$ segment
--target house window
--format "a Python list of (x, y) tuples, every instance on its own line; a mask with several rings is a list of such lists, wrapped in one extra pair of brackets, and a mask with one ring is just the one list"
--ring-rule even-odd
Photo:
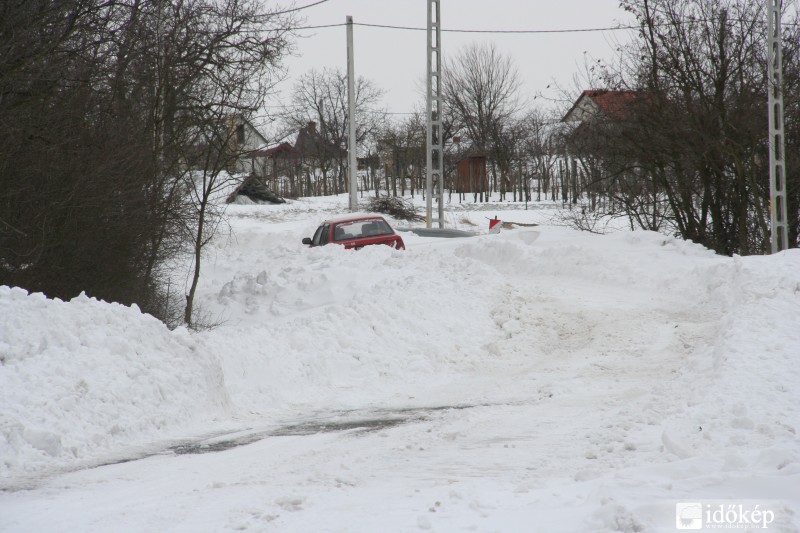
[(242, 145), (245, 143), (245, 133), (244, 124), (241, 124), (237, 126), (236, 131), (236, 136), (237, 144)]

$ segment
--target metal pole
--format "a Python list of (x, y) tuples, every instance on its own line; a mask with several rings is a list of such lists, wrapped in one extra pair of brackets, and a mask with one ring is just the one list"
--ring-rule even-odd
[(783, 83), (782, 61), (781, 14), (781, 0), (767, 0), (768, 28), (768, 86), (769, 160), (771, 235), (771, 252), (775, 253), (788, 249), (785, 166), (784, 151)]
[(353, 28), (353, 21), (352, 16), (346, 16), (347, 28), (347, 62), (348, 84), (348, 164), (349, 186), (349, 207), (351, 211), (358, 211), (357, 183), (357, 162), (356, 139), (355, 85), (354, 75)]
[[(426, 163), (426, 227), (430, 228), (433, 221), (438, 221), (439, 227), (444, 228), (444, 215), (443, 190), (444, 186), (443, 171), (443, 163), (441, 105), (441, 42), (440, 19), (440, 0), (428, 0), (427, 53), (427, 91), (426, 112), (427, 118)], [(438, 219), (432, 219), (432, 203), (435, 198), (438, 203)]]

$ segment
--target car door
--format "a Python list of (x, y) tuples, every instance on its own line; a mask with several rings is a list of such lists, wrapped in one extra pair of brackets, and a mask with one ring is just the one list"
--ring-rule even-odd
[(324, 224), (319, 226), (314, 235), (311, 242), (312, 246), (322, 246), (328, 243), (328, 236), (330, 225), (328, 224)]

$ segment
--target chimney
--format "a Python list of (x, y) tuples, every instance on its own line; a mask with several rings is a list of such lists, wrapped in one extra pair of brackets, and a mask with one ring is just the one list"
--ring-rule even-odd
[(316, 132), (316, 122), (312, 121), (309, 121), (307, 125), (307, 129), (308, 133), (313, 134), (317, 133)]

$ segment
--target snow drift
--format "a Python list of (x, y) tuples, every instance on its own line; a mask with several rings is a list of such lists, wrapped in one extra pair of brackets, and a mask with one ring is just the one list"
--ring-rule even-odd
[[(307, 449), (297, 463), (265, 450), (259, 456), (270, 482), (259, 489), (279, 503), (304, 486), (303, 506), (277, 504), (270, 516), (284, 516), (283, 531), (318, 530), (318, 516), (345, 527), (358, 514), (362, 532), (382, 527), (376, 508), (405, 490), (417, 495), (391, 511), (403, 528), (436, 528), (432, 515), (417, 517), (412, 509), (446, 489), (452, 514), (440, 526), (504, 530), (536, 518), (546, 530), (637, 531), (664, 521), (652, 502), (681, 498), (768, 498), (775, 502), (778, 530), (792, 531), (797, 496), (792, 489), (800, 479), (800, 367), (796, 364), (800, 337), (800, 251), (792, 250), (768, 257), (720, 257), (698, 245), (650, 232), (619, 232), (602, 237), (548, 225), (543, 211), (491, 211), (502, 218), (541, 224), (461, 239), (425, 238), (406, 232), (406, 252), (376, 246), (354, 252), (331, 246), (309, 250), (299, 242), (344, 202), (334, 199), (270, 206), (230, 205), (233, 235), (220, 237), (206, 255), (198, 305), (220, 325), (205, 332), (171, 331), (138, 310), (81, 296), (67, 303), (7, 287), (0, 288), (0, 472), (9, 488), (19, 487), (19, 479), (130, 455), (133, 446), (159, 450), (168, 439), (206, 434), (219, 427), (255, 426), (317, 414), (398, 410), (429, 412), (425, 421), (358, 440), (359, 450), (350, 450), (348, 442), (326, 440), (325, 449)], [(310, 483), (296, 472), (314, 472), (315, 479), (341, 479), (326, 454), (356, 455), (346, 484)], [(483, 226), (483, 212), (462, 211), (459, 219)], [(205, 527), (227, 529), (212, 516)]]

